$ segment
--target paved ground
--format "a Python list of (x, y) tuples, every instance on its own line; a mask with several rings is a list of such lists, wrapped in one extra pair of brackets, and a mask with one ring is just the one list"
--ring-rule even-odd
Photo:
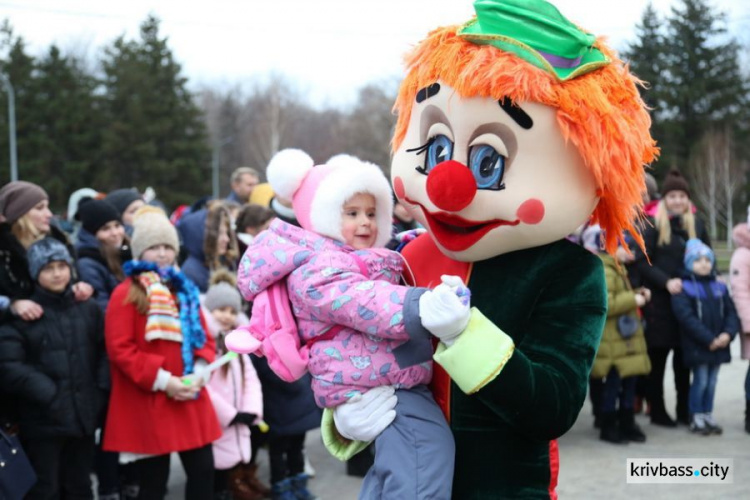
[[(559, 440), (561, 459), (561, 470), (558, 491), (560, 499), (597, 499), (616, 500), (659, 499), (703, 500), (708, 497), (724, 499), (750, 499), (750, 435), (744, 432), (744, 379), (748, 362), (739, 360), (739, 346), (737, 340), (732, 345), (733, 362), (721, 368), (716, 399), (715, 417), (725, 428), (723, 436), (694, 436), (684, 427), (668, 429), (650, 425), (646, 416), (640, 415), (637, 420), (648, 437), (647, 443), (622, 446), (601, 443), (594, 428), (590, 405), (586, 403), (573, 429)], [(642, 485), (626, 483), (626, 458), (734, 458), (734, 483), (726, 485)], [(361, 479), (345, 475), (345, 465), (328, 455), (321, 443), (318, 432), (310, 432), (307, 441), (308, 454), (317, 472), (316, 478), (311, 481), (310, 489), (323, 500), (337, 500), (356, 499)], [(174, 456), (168, 498), (175, 500), (184, 498), (184, 477), (179, 461)], [(671, 372), (667, 371), (667, 407), (673, 414), (674, 405)], [(260, 459), (262, 478), (268, 479), (267, 454), (262, 450)]]

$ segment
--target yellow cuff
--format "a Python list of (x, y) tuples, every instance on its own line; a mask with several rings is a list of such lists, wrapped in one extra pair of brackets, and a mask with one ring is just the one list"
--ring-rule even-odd
[(342, 461), (348, 460), (369, 446), (370, 442), (356, 441), (348, 440), (339, 434), (335, 426), (332, 409), (325, 408), (323, 414), (321, 424), (321, 435), (324, 445), (333, 456)]
[(440, 342), (433, 359), (445, 369), (448, 374), (464, 393), (472, 394), (478, 391), (497, 376), (513, 354), (515, 346), (512, 339), (489, 320), (477, 308), (472, 308), (470, 321), (467, 327), (449, 348)]

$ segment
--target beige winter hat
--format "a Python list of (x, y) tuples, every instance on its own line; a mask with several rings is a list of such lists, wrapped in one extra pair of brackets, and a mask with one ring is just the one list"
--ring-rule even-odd
[(148, 205), (144, 205), (134, 214), (133, 233), (131, 240), (131, 246), (132, 254), (134, 259), (140, 259), (143, 252), (149, 248), (156, 245), (163, 244), (171, 247), (177, 252), (179, 252), (179, 240), (176, 229), (161, 209)]

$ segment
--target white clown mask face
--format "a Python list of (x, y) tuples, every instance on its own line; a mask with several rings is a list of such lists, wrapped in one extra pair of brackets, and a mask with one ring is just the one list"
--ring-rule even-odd
[(425, 226), (443, 253), (458, 261), (476, 261), (521, 249), (543, 245), (565, 237), (586, 221), (598, 203), (594, 175), (584, 167), (582, 158), (574, 145), (566, 141), (558, 124), (555, 108), (532, 102), (520, 102), (516, 108), (507, 100), (480, 97), (462, 98), (449, 86), (439, 82), (420, 93), (413, 107), (406, 136), (394, 155), (391, 169), (393, 186), (398, 197), (419, 222)]

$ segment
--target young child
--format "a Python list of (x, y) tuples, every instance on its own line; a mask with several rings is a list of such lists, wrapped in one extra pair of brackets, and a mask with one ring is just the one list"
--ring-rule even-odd
[[(222, 436), (213, 443), (214, 466), (215, 470), (214, 481), (215, 498), (234, 498), (238, 500), (251, 500), (264, 498), (270, 491), (266, 489), (258, 490), (259, 480), (250, 481), (250, 472), (254, 478), (255, 468), (250, 469), (251, 455), (251, 427), (262, 421), (263, 403), (261, 385), (256, 372), (247, 355), (239, 354), (212, 373), (207, 388), (222, 429)], [(227, 353), (223, 337), (238, 326), (242, 305), (235, 278), (229, 271), (221, 270), (213, 273), (210, 286), (204, 300), (204, 308), (209, 312), (205, 316), (209, 331), (216, 341), (217, 358)], [(248, 318), (242, 315), (246, 324)]]
[(45, 238), (31, 245), (27, 253), (30, 276), (37, 282), (31, 299), (42, 307), (44, 312), (40, 319), (28, 322), (18, 318), (0, 327), (0, 385), (19, 399), (20, 434), (24, 448), (39, 479), (27, 496), (31, 499), (62, 498), (93, 498), (90, 476), (94, 463), (94, 434), (99, 416), (105, 405), (104, 395), (109, 383), (107, 360), (104, 347), (103, 313), (93, 300), (76, 302), (71, 287), (71, 273), (73, 261), (65, 245), (52, 238)]
[(139, 498), (164, 498), (169, 477), (171, 453), (178, 453), (187, 477), (185, 495), (187, 500), (201, 500), (213, 497), (214, 470), (212, 444), (222, 434), (210, 399), (204, 387), (204, 378), (198, 375), (202, 367), (214, 360), (216, 351), (213, 337), (207, 335), (196, 286), (174, 267), (180, 244), (176, 230), (161, 209), (147, 205), (136, 212), (131, 247), (134, 260), (126, 263), (123, 269), (128, 278), (114, 289), (105, 316), (105, 340), (111, 365), (112, 389), (103, 445), (103, 450), (120, 452), (120, 460), (139, 480)]
[[(346, 404), (349, 400), (393, 398), (389, 385), (398, 390), (397, 407), (381, 416), (394, 421), (377, 437), (375, 462), (364, 480), (360, 498), (450, 498), (454, 453), (452, 437), (444, 417), (426, 385), (432, 377), (432, 344), (428, 330), (449, 344), (461, 333), (469, 321), (469, 308), (450, 285), (442, 284), (435, 290), (398, 286), (403, 263), (399, 254), (381, 247), (390, 239), (392, 199), (389, 185), (379, 167), (343, 155), (313, 168), (313, 160), (300, 150), (285, 150), (274, 156), (267, 170), (269, 181), (278, 195), (293, 200), (293, 208), (301, 229), (277, 220), (251, 244), (241, 261), (238, 284), (247, 301), (275, 282), (285, 278), (303, 347), (302, 358), (309, 352), (308, 366), (318, 406), (338, 409), (333, 414), (341, 437), (325, 436), (345, 443), (348, 414)], [(362, 443), (356, 443), (355, 449), (341, 450), (340, 459), (362, 449)]]
[(725, 284), (717, 280), (714, 273), (715, 256), (712, 250), (699, 239), (691, 239), (687, 241), (684, 259), (686, 272), (682, 281), (682, 293), (672, 296), (673, 311), (680, 326), (684, 362), (692, 371), (692, 381), (689, 394), (689, 407), (691, 415), (690, 431), (700, 434), (722, 434), (722, 428), (717, 424), (712, 415), (715, 390), (720, 364), (730, 362), (729, 343), (739, 330), (740, 326), (738, 316)]
[(600, 422), (600, 439), (610, 443), (645, 442), (646, 436), (635, 422), (634, 413), (635, 392), (637, 376), (649, 374), (651, 368), (642, 324), (638, 308), (643, 307), (650, 299), (650, 290), (643, 288), (633, 291), (624, 264), (631, 257), (623, 247), (619, 247), (614, 257), (603, 251), (601, 229), (599, 225), (592, 225), (583, 233), (588, 236), (592, 231), (591, 243), (585, 246), (590, 250), (595, 248), (603, 263), (608, 295), (607, 319), (591, 373), (592, 380), (604, 379), (597, 403)]

